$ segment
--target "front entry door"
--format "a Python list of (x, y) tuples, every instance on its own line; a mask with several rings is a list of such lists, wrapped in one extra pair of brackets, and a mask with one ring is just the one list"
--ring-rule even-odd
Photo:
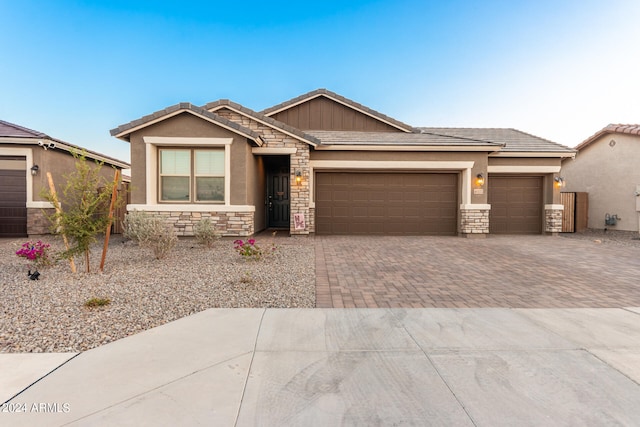
[(289, 186), (290, 172), (288, 166), (278, 168), (272, 171), (268, 175), (268, 198), (267, 202), (268, 216), (268, 226), (274, 228), (284, 228), (288, 229), (290, 225), (290, 201)]

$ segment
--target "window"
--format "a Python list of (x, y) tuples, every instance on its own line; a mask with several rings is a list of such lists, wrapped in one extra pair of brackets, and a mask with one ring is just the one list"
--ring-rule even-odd
[(160, 201), (169, 202), (224, 202), (225, 198), (224, 192), (225, 184), (225, 156), (224, 149), (160, 149)]

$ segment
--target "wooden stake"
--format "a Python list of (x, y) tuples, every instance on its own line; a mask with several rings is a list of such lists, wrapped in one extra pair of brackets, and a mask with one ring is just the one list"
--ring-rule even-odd
[(117, 198), (119, 175), (119, 171), (117, 168), (115, 171), (114, 182), (111, 201), (109, 209), (109, 214), (107, 226), (105, 234), (105, 238), (102, 255), (99, 271), (103, 271), (104, 266), (109, 243), (110, 233), (113, 216), (115, 205)]
[[(52, 196), (54, 207), (59, 215), (62, 211), (60, 204), (57, 198), (57, 195), (51, 173), (49, 172), (46, 173), (50, 189)], [(61, 229), (62, 236), (66, 249), (69, 250), (70, 246), (66, 234), (64, 233), (64, 229)], [(69, 259), (69, 260), (72, 273), (76, 273), (76, 268), (73, 257)], [(60, 224), (57, 226), (61, 228)]]

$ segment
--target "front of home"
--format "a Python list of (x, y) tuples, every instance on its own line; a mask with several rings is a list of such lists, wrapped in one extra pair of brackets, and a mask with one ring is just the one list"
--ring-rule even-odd
[(408, 125), (325, 89), (319, 89), (259, 112), (227, 100), (220, 100), (198, 107), (188, 103), (177, 104), (113, 129), (111, 134), (130, 143), (132, 188), (130, 210), (140, 210), (166, 218), (181, 235), (192, 235), (195, 222), (210, 217), (222, 233), (231, 236), (247, 236), (268, 228), (288, 230), (291, 235), (315, 233), (320, 234), (445, 235), (482, 236), (489, 234), (535, 234), (556, 233), (561, 230), (562, 207), (557, 183), (562, 159), (574, 156), (573, 149), (512, 129), (418, 128)]

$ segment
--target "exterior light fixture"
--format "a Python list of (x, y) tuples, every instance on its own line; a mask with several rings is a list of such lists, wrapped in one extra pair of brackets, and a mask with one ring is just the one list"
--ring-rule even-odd
[(302, 174), (300, 170), (296, 170), (295, 175), (295, 180), (297, 185), (301, 184), (302, 178)]
[(37, 175), (39, 170), (39, 166), (37, 165), (33, 165), (30, 169), (33, 176)]
[(554, 180), (554, 186), (559, 189), (565, 186), (566, 182), (564, 178), (562, 177), (555, 177)]
[(476, 177), (476, 182), (477, 186), (483, 186), (485, 182), (485, 179), (482, 173), (478, 173)]

